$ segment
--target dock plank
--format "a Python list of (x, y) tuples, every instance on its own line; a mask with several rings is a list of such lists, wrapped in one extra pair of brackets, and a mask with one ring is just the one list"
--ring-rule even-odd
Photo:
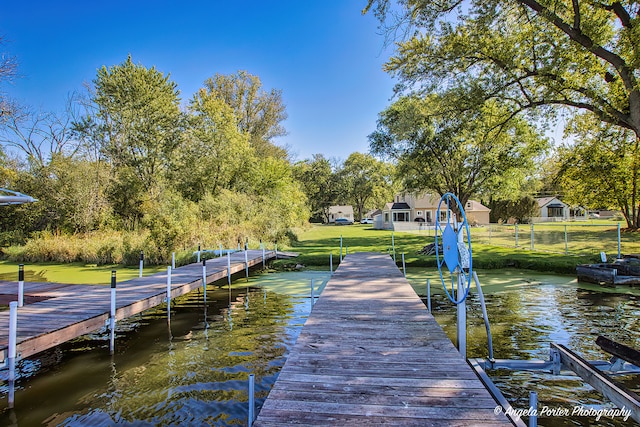
[(504, 415), (495, 413), (496, 402), (433, 318), (390, 258), (382, 254), (359, 253), (347, 255), (325, 287), (305, 324), (255, 422), (255, 426), (296, 425), (376, 425), (465, 426), (470, 425), (487, 426), (512, 425)]

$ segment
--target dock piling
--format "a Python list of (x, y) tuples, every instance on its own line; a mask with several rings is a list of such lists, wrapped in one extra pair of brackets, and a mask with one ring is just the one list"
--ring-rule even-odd
[(537, 427), (537, 409), (538, 403), (537, 392), (533, 391), (530, 392), (529, 401), (529, 414), (530, 412), (528, 426), (531, 427)]
[(23, 307), (24, 303), (24, 264), (19, 264), (18, 285), (18, 307)]
[(245, 261), (245, 272), (246, 280), (248, 283), (249, 279), (249, 268), (248, 255), (246, 245), (245, 247), (244, 253)]
[(206, 263), (206, 259), (202, 259), (202, 282), (203, 288), (204, 302), (206, 306), (207, 298), (207, 278)]
[(173, 269), (175, 269), (175, 252), (172, 252), (172, 256), (171, 267)]
[(251, 427), (255, 419), (255, 379), (254, 374), (249, 374), (249, 388), (248, 392), (249, 396), (248, 419), (248, 426)]
[(144, 256), (144, 252), (140, 251), (139, 272), (139, 277), (142, 277), (143, 275)]
[(110, 294), (111, 298), (110, 305), (110, 315), (109, 319), (110, 339), (110, 354), (113, 355), (115, 347), (115, 331), (116, 309), (116, 270), (112, 270), (111, 275), (111, 285)]
[(230, 257), (230, 253), (231, 252), (227, 251), (227, 270), (228, 282), (229, 288), (231, 285), (231, 266)]
[(168, 265), (167, 270), (167, 286), (166, 290), (167, 312), (167, 316), (170, 321), (171, 301), (171, 294), (172, 278), (171, 273), (172, 275), (172, 267)]
[(10, 408), (14, 408), (15, 373), (16, 352), (17, 340), (17, 324), (18, 304), (15, 300), (10, 303), (9, 337), (8, 350), (8, 361), (9, 373), (8, 377), (9, 387), (8, 403)]

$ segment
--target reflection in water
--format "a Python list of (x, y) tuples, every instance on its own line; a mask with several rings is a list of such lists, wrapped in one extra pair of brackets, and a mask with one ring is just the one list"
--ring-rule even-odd
[(268, 393), (308, 314), (308, 297), (292, 290), (299, 288), (308, 289), (309, 277), (325, 281), (327, 274), (309, 272), (303, 276), (275, 274), (254, 278), (242, 288), (208, 288), (208, 305), (204, 306), (202, 293), (197, 291), (172, 302), (171, 319), (168, 323), (166, 305), (118, 323), (114, 356), (109, 355), (108, 332), (88, 335), (50, 351), (36, 359), (22, 361), (19, 368), (15, 410), (6, 409), (6, 381), (0, 389), (0, 425), (62, 425), (69, 426), (104, 425), (246, 425), (248, 410), (248, 375), (254, 373), (256, 380), (255, 393), (258, 410)]
[[(617, 292), (595, 286), (578, 287), (573, 278), (518, 271), (497, 271), (480, 274), (491, 324), (495, 357), (503, 359), (549, 359), (549, 343), (553, 342), (565, 345), (588, 360), (607, 360), (611, 358), (594, 343), (599, 334), (635, 348), (640, 348), (640, 330), (638, 322), (640, 314), (640, 297), (638, 289), (621, 287)], [(487, 372), (516, 410), (529, 407), (529, 391), (538, 392), (539, 407), (572, 409), (579, 405), (596, 408), (616, 408), (578, 377), (564, 372), (559, 376), (537, 372), (499, 370)], [(472, 287), (468, 301), (468, 357), (488, 358), (487, 341), (478, 295)], [(439, 285), (431, 290), (437, 292), (432, 303), (434, 316), (452, 340), (456, 339), (456, 312)], [(568, 426), (585, 425), (622, 426), (635, 425), (631, 419), (601, 419), (597, 424), (593, 418), (567, 417), (539, 418), (539, 426)], [(640, 375), (616, 377), (617, 381), (636, 392), (640, 392)], [(412, 282), (419, 294), (424, 294), (424, 285), (414, 278)]]

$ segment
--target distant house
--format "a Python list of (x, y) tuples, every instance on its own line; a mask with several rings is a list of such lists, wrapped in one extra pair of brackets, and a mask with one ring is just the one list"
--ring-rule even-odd
[(335, 223), (335, 219), (340, 218), (345, 218), (351, 221), (354, 221), (354, 211), (352, 205), (347, 205), (343, 206), (330, 206), (328, 216), (328, 223)]
[(542, 198), (537, 198), (536, 200), (538, 204), (539, 211), (537, 220), (541, 222), (560, 221), (568, 220), (570, 216), (570, 210), (569, 206), (556, 197), (544, 197)]
[[(408, 194), (399, 194), (394, 197), (394, 202), (386, 204), (378, 221), (374, 222), (375, 228), (399, 230), (404, 229), (413, 229), (435, 224), (436, 214), (440, 198), (438, 195), (426, 194), (419, 196)], [(490, 209), (478, 202), (473, 200), (469, 200), (464, 208), (466, 216), (470, 224), (488, 224)]]

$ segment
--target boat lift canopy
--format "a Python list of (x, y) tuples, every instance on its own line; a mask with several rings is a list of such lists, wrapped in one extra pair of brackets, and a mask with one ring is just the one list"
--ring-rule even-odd
[(14, 191), (3, 188), (0, 188), (0, 206), (13, 205), (37, 202), (38, 200), (30, 196)]

